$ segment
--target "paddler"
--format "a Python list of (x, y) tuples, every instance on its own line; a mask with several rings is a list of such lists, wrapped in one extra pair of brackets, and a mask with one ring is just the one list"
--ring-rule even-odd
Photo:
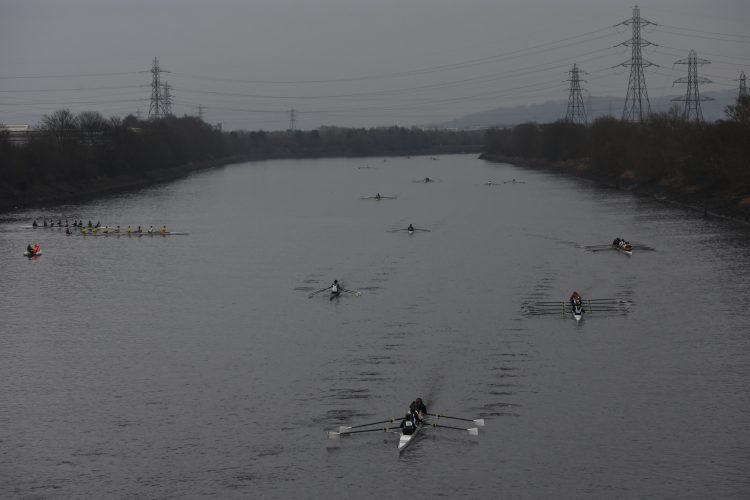
[(38, 243), (35, 243), (33, 250), (33, 254), (35, 255), (40, 253), (40, 247)]
[(29, 256), (33, 255), (34, 251), (31, 245), (32, 244), (28, 244), (26, 249)]

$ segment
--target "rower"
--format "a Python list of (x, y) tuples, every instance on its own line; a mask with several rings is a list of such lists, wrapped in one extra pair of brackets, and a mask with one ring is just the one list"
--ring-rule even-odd
[(149, 234), (153, 234), (154, 230), (152, 225), (151, 225), (148, 231)]
[(340, 295), (341, 287), (336, 279), (334, 281), (330, 288), (331, 290), (332, 298)]
[(30, 243), (29, 245), (28, 243), (27, 248), (27, 252), (29, 255), (33, 255), (34, 251)]
[(421, 398), (418, 397), (415, 401), (415, 409), (421, 421), (427, 413), (427, 409), (423, 402)]
[(88, 227), (90, 228), (92, 227), (92, 223), (90, 219), (88, 222)]
[(407, 231), (411, 233), (413, 233), (415, 230), (414, 226), (410, 223), (408, 227), (407, 226)]
[(97, 221), (96, 225), (94, 226), (97, 228), (99, 228), (101, 226), (100, 221)]
[(381, 197), (380, 193), (377, 193), (375, 197), (376, 200), (380, 200), (381, 198)]
[(35, 243), (33, 250), (33, 252), (35, 255), (40, 253), (40, 247), (38, 243)]
[(160, 233), (165, 234), (167, 233), (167, 229), (165, 225), (163, 225), (160, 230)]
[(38, 227), (38, 225), (35, 219), (32, 224), (33, 229), (34, 228)]
[(66, 235), (70, 235), (72, 234), (69, 227), (66, 227)]
[(400, 425), (401, 431), (404, 435), (412, 435), (416, 430), (416, 425), (414, 422), (411, 414), (407, 413), (402, 421)]
[(48, 227), (48, 225), (45, 218), (44, 220), (43, 218), (43, 227)]
[(424, 180), (425, 183), (427, 183), (431, 182), (431, 179), (429, 177), (425, 177)]
[(140, 225), (139, 225), (136, 232), (138, 233), (142, 233), (142, 229)]
[(582, 305), (582, 299), (578, 292), (574, 291), (570, 298), (571, 307), (575, 313), (577, 309), (581, 312), (583, 312)]
[(121, 231), (120, 225), (117, 225), (115, 231), (115, 233), (119, 234)]

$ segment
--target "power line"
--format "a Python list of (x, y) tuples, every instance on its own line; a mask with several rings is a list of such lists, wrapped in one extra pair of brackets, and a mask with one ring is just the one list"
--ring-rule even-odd
[(55, 78), (77, 78), (88, 77), (111, 76), (116, 76), (147, 73), (149, 71), (129, 71), (127, 72), (92, 73), (70, 74), (60, 74), (38, 75), (7, 76), (0, 76), (0, 80), (13, 79), (39, 79), (46, 78), (50, 79)]

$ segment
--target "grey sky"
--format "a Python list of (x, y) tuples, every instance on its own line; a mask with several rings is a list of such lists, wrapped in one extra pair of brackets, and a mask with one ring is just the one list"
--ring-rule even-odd
[[(151, 59), (158, 56), (161, 67), (173, 73), (161, 75), (172, 87), (175, 115), (196, 114), (201, 103), (207, 122), (222, 122), (226, 129), (283, 129), (289, 124), (289, 109), (296, 109), (298, 128), (308, 129), (323, 125), (364, 126), (430, 124), (493, 108), (567, 98), (567, 72), (574, 62), (587, 73), (584, 87), (593, 95), (625, 96), (629, 70), (611, 68), (630, 57), (629, 47), (612, 48), (630, 37), (630, 28), (612, 26), (629, 18), (634, 4), (616, 0), (220, 0), (211, 2), (194, 0), (0, 0), (0, 122), (36, 124), (42, 115), (67, 106), (71, 111), (96, 110), (107, 116), (149, 111)], [(740, 70), (750, 74), (750, 0), (654, 0), (639, 3), (643, 17), (660, 25), (643, 31), (644, 38), (660, 46), (643, 49), (645, 58), (661, 66), (646, 73), (649, 96), (683, 93), (672, 81), (686, 74), (686, 67), (672, 64), (692, 50), (713, 62), (699, 70), (715, 83), (704, 86), (703, 91), (737, 88)]]

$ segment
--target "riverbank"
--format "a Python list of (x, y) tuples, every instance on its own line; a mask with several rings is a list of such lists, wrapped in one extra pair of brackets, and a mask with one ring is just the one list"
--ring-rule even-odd
[(663, 202), (678, 204), (683, 207), (700, 213), (706, 216), (714, 216), (726, 218), (750, 224), (750, 194), (728, 188), (714, 188), (710, 186), (690, 185), (678, 178), (664, 178), (660, 180), (638, 179), (632, 171), (626, 171), (617, 176), (608, 176), (594, 170), (587, 159), (580, 159), (559, 161), (488, 154), (484, 153), (478, 157), (491, 162), (509, 163), (517, 166), (560, 173), (590, 180), (607, 187), (650, 197)]
[(178, 167), (145, 171), (142, 175), (132, 176), (103, 177), (75, 182), (57, 182), (53, 184), (40, 185), (25, 191), (11, 188), (7, 186), (0, 187), (0, 212), (5, 212), (62, 203), (69, 201), (86, 199), (145, 187), (178, 179), (197, 171), (221, 166), (232, 163), (247, 161), (246, 157), (230, 157), (223, 159), (191, 163)]
[[(0, 185), (0, 213), (18, 210), (83, 200), (150, 186), (179, 179), (197, 171), (224, 166), (228, 164), (289, 158), (302, 158), (298, 155), (270, 154), (261, 154), (240, 155), (199, 162), (195, 162), (177, 167), (144, 171), (141, 175), (103, 177), (75, 182), (57, 182), (53, 184), (39, 185), (27, 190), (12, 189), (11, 187)], [(431, 148), (427, 151), (421, 149), (402, 153), (393, 153), (377, 156), (430, 155), (476, 153), (482, 150), (480, 145), (469, 146), (451, 146)], [(312, 155), (316, 158), (331, 157), (350, 157), (347, 155)], [(368, 156), (357, 156), (351, 158), (360, 158)]]

